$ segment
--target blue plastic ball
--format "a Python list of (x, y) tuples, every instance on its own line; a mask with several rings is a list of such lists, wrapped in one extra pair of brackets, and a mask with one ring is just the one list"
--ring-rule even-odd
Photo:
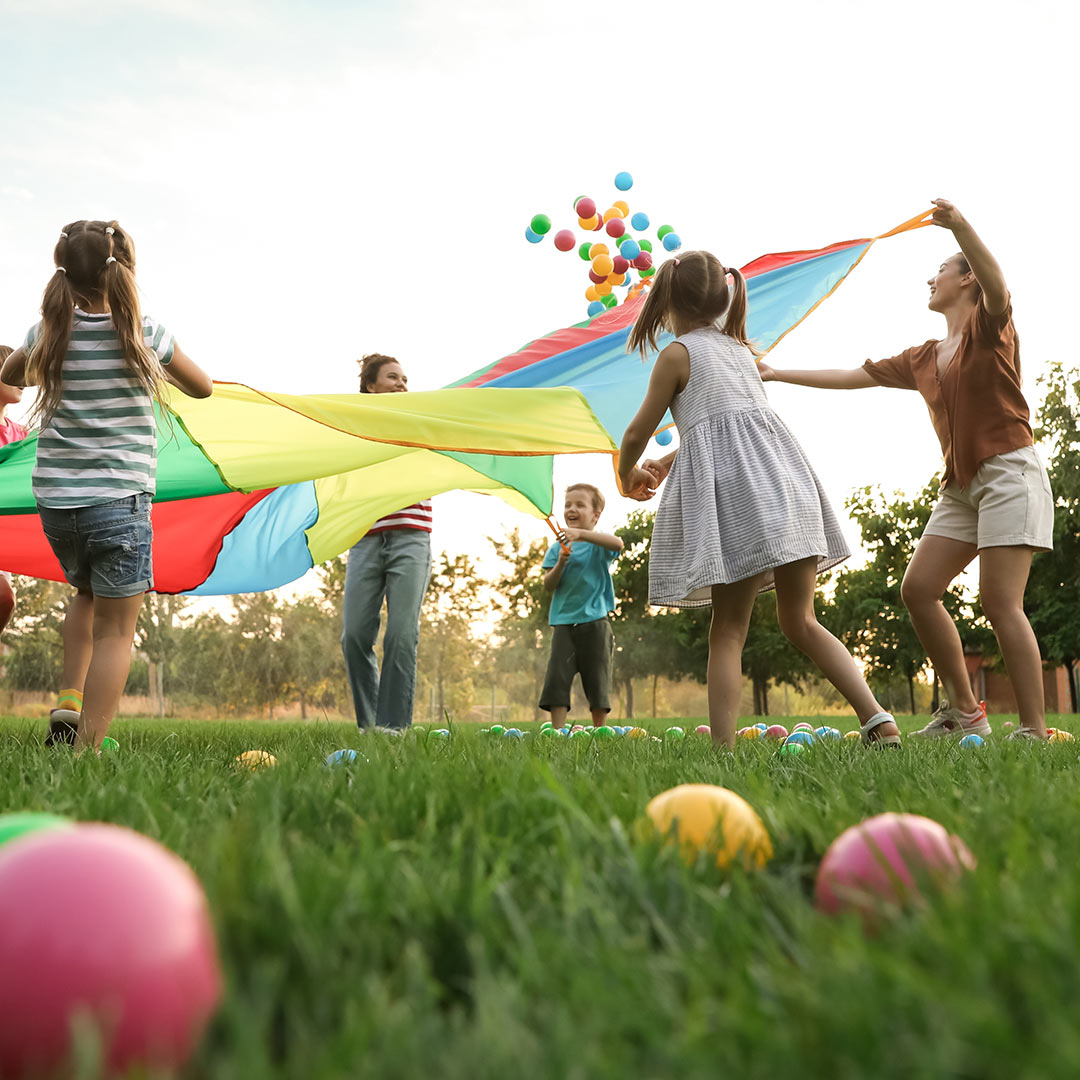
[(504, 731), (504, 737), (515, 738), (519, 739), (524, 737), (524, 732), (519, 729), (511, 728)]
[(527, 227), (525, 231), (525, 236), (528, 242), (535, 244), (540, 243), (544, 235), (535, 233), (531, 228)]
[(818, 738), (827, 739), (831, 739), (842, 738), (841, 734), (837, 729), (827, 726), (822, 726), (815, 729), (815, 734)]
[(670, 430), (665, 429), (656, 433), (655, 440), (658, 445), (665, 446), (669, 445), (672, 441), (672, 435)]
[(681, 238), (677, 234), (672, 232), (665, 235), (662, 242), (664, 247), (667, 251), (674, 251), (680, 248), (682, 244)]
[(633, 186), (633, 178), (629, 172), (623, 171), (617, 174), (614, 182), (617, 189), (621, 191), (627, 191)]
[(762, 731), (766, 731), (769, 725), (762, 722), (755, 723), (753, 726), (757, 728)]
[(631, 224), (633, 229), (640, 232), (648, 229), (650, 224), (650, 219), (644, 212), (638, 212), (631, 216)]
[(979, 734), (969, 734), (960, 739), (959, 746), (966, 749), (972, 749), (984, 746), (984, 740)]
[(785, 740), (785, 744), (798, 743), (808, 746), (812, 746), (815, 741), (815, 735), (807, 731), (795, 731)]
[(632, 240), (628, 240), (619, 247), (620, 254), (629, 261), (631, 262), (639, 256), (641, 252), (641, 248), (637, 241)]
[(360, 755), (355, 749), (345, 748), (333, 752), (326, 757), (324, 763), (328, 767), (355, 762)]
[(588, 305), (587, 312), (588, 316), (594, 317), (606, 310), (605, 305), (600, 301), (593, 301)]

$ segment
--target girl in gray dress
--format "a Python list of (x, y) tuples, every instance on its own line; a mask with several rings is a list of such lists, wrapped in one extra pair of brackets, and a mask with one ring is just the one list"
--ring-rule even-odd
[[(786, 637), (812, 660), (858, 713), (864, 742), (896, 746), (901, 741), (892, 716), (879, 705), (846, 648), (815, 619), (814, 598), (816, 575), (850, 556), (839, 525), (814, 472), (794, 437), (769, 405), (746, 332), (746, 281), (737, 269), (727, 269), (709, 252), (687, 252), (663, 264), (632, 332), (629, 348), (655, 351), (657, 333), (665, 329), (676, 336), (658, 355), (645, 399), (623, 436), (618, 475), (624, 493), (643, 500), (667, 477), (654, 527), (650, 553), (649, 602), (662, 607), (713, 606), (707, 679), (710, 721), (714, 740), (732, 746), (742, 685), (741, 657), (756, 593), (776, 588), (778, 622)], [(680, 435), (679, 450), (664, 461), (635, 464), (669, 407)]]

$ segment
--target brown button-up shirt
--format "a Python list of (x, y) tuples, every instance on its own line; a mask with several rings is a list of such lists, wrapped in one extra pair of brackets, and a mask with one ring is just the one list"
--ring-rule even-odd
[(988, 458), (1033, 444), (1028, 405), (1022, 393), (1018, 337), (1013, 323), (1011, 303), (1001, 315), (990, 315), (980, 299), (963, 331), (957, 352), (939, 378), (936, 359), (937, 341), (932, 340), (882, 361), (865, 361), (864, 368), (879, 385), (918, 391), (924, 398), (941, 445), (945, 463), (943, 486), (954, 484), (963, 490), (969, 485), (981, 463)]

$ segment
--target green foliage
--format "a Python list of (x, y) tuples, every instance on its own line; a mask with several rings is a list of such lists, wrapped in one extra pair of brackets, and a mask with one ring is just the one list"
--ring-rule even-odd
[[(191, 864), (206, 890), (224, 965), (225, 1001), (184, 1076), (232, 1080), (339, 1080), (343, 1077), (535, 1078), (724, 1077), (1023, 1078), (1072, 1076), (1080, 1059), (1080, 1033), (1072, 1010), (1080, 935), (1080, 880), (1067, 869), (1078, 861), (1075, 748), (1018, 746), (995, 738), (982, 752), (912, 744), (889, 755), (831, 743), (792, 761), (765, 744), (742, 743), (733, 757), (692, 736), (675, 745), (636, 741), (496, 740), (457, 732), (449, 742), (358, 735), (350, 725), (116, 723), (122, 753), (103, 759), (45, 752), (38, 723), (3, 723), (0, 786), (6, 808), (32, 808), (133, 827), (163, 843)], [(929, 815), (968, 842), (979, 864), (953, 893), (865, 938), (853, 921), (827, 919), (811, 907), (811, 884), (827, 845), (847, 827), (885, 808)], [(761, 814), (776, 847), (773, 861), (760, 873), (721, 872), (706, 859), (689, 866), (635, 830), (650, 797), (686, 780), (723, 784), (745, 797)], [(249, 774), (230, 767), (235, 754), (265, 747), (281, 762), (275, 770)], [(326, 753), (350, 744), (369, 760), (331, 771), (321, 764)]]
[(15, 611), (3, 637), (11, 652), (3, 659), (4, 683), (9, 689), (54, 692), (58, 689), (62, 674), (63, 653), (61, 630), (67, 601), (74, 591), (64, 584), (15, 575), (14, 582), (17, 597)]

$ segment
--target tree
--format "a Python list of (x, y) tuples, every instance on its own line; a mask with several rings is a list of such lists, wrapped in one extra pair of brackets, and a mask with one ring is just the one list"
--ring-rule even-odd
[(1080, 377), (1075, 369), (1068, 371), (1056, 361), (1041, 382), (1046, 388), (1046, 395), (1037, 417), (1035, 432), (1037, 440), (1050, 452), (1049, 473), (1055, 501), (1054, 551), (1035, 556), (1025, 598), (1025, 607), (1038, 639), (1044, 659), (1054, 665), (1064, 664), (1068, 668), (1072, 713), (1078, 712), (1076, 671), (1080, 656), (1080, 405)]
[(69, 585), (17, 575), (14, 580), (17, 597), (16, 607), (4, 637), (11, 649), (4, 661), (4, 682), (12, 689), (54, 692), (61, 688), (63, 653), (61, 630), (68, 600), (74, 592)]
[(135, 640), (136, 647), (145, 655), (149, 663), (148, 680), (149, 697), (156, 700), (159, 717), (165, 715), (165, 693), (166, 681), (171, 686), (171, 678), (166, 680), (166, 671), (170, 668), (176, 646), (176, 618), (188, 602), (184, 596), (151, 593), (145, 597), (137, 622)]
[(324, 709), (336, 707), (343, 698), (345, 679), (344, 659), (340, 646), (340, 621), (327, 612), (325, 605), (314, 597), (300, 599), (285, 608), (282, 617), (282, 643), (288, 670), (292, 675), (290, 690), (298, 696), (301, 709), (301, 719), (306, 719), (309, 704)]

